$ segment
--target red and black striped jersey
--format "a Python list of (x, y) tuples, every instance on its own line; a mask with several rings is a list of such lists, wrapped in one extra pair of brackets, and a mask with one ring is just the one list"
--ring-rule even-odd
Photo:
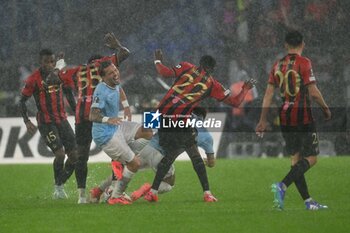
[[(197, 106), (200, 102), (206, 98), (211, 97), (221, 101), (225, 99), (230, 93), (230, 91), (226, 89), (216, 80), (203, 69), (187, 62), (182, 62), (171, 69), (175, 72), (171, 72), (176, 79), (171, 87), (161, 101), (158, 107), (159, 110), (163, 115), (176, 117), (181, 116), (185, 117), (190, 115), (193, 108)], [(169, 76), (169, 69), (161, 64), (157, 64), (157, 69), (160, 74), (164, 76)], [(163, 66), (166, 69), (162, 69)]]
[(281, 97), (283, 102), (280, 111), (280, 116), (281, 124), (290, 126), (303, 125), (313, 122), (313, 118), (311, 110), (311, 105), (307, 85), (316, 82), (312, 69), (311, 62), (308, 58), (295, 54), (289, 54), (275, 63), (270, 73), (268, 83), (269, 83), (279, 88)]
[(54, 75), (49, 75), (45, 78), (43, 78), (39, 68), (34, 73), (29, 76), (25, 81), (25, 85), (21, 92), (23, 96), (30, 97), (33, 95), (35, 100), (38, 112), (37, 113), (37, 118), (38, 124), (59, 123), (67, 118), (63, 98), (63, 87), (71, 87), (72, 83), (71, 79), (67, 79)]
[(85, 120), (89, 120), (89, 116), (92, 100), (93, 93), (96, 87), (101, 81), (102, 79), (98, 73), (98, 68), (101, 62), (108, 60), (111, 60), (116, 66), (120, 65), (118, 63), (117, 56), (113, 55), (114, 56), (107, 56), (97, 60), (95, 60), (91, 63), (86, 65), (82, 65), (75, 67), (62, 71), (60, 75), (68, 79), (72, 79), (74, 82), (74, 87), (77, 92), (78, 97), (77, 100), (77, 105), (75, 115), (75, 120), (77, 124)]

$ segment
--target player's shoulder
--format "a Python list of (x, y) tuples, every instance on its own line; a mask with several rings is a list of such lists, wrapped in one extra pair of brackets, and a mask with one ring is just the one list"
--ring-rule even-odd
[(282, 61), (286, 58), (284, 57), (279, 59), (278, 59), (274, 61), (272, 66), (272, 70), (276, 70), (281, 62), (284, 62)]
[(41, 74), (39, 69), (36, 69), (33, 73), (28, 76), (25, 80), (26, 83), (31, 82), (36, 82), (34, 81), (41, 78)]
[(308, 57), (302, 56), (301, 55), (297, 57), (299, 59), (300, 63), (305, 64), (311, 64), (311, 61)]
[(105, 92), (106, 88), (106, 86), (103, 82), (99, 82), (101, 83), (98, 83), (95, 89), (94, 93), (101, 93)]
[(184, 70), (189, 69), (195, 66), (194, 64), (184, 61), (181, 62), (177, 65), (174, 67), (177, 69), (182, 69)]
[(66, 67), (60, 70), (59, 73), (64, 75), (67, 74), (71, 74), (76, 72), (82, 69), (82, 68), (86, 66), (87, 65), (74, 65), (76, 66), (72, 66)]

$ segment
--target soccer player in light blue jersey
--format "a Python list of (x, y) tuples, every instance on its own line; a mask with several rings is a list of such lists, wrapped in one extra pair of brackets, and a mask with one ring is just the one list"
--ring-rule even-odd
[(143, 129), (140, 123), (129, 121), (124, 121), (118, 116), (119, 110), (119, 104), (121, 96), (120, 87), (120, 74), (118, 68), (110, 61), (105, 61), (100, 63), (99, 73), (103, 81), (98, 84), (93, 95), (93, 103), (91, 107), (89, 119), (93, 122), (92, 131), (92, 136), (95, 143), (113, 160), (118, 161), (125, 165), (122, 175), (122, 178), (112, 183), (114, 187), (112, 195), (108, 202), (110, 205), (119, 204), (131, 204), (131, 202), (124, 197), (123, 194), (128, 184), (134, 175), (138, 170), (140, 166), (140, 159), (131, 149), (128, 144), (140, 138), (150, 140), (153, 134), (151, 129)]
[[(164, 155), (163, 148), (159, 144), (159, 137), (157, 132), (149, 142), (139, 153), (141, 164), (139, 169), (151, 169), (155, 172), (157, 171), (157, 167)], [(215, 161), (213, 145), (213, 139), (211, 135), (206, 128), (197, 128), (198, 131), (197, 144), (200, 147), (205, 151), (207, 157), (205, 161), (208, 167), (215, 167)], [(108, 197), (109, 193), (113, 187), (109, 188), (111, 184), (112, 180), (112, 175), (105, 180), (97, 187), (92, 188), (98, 190), (97, 192), (89, 192), (94, 195), (89, 198), (93, 202), (98, 202), (100, 199), (105, 201)], [(158, 190), (160, 194), (165, 193), (171, 191), (175, 183), (175, 168), (173, 163), (172, 165), (163, 179)], [(141, 197), (150, 190), (151, 186), (149, 183), (144, 183), (138, 190), (134, 191), (131, 195), (131, 199), (134, 201)], [(197, 118), (197, 120), (205, 120), (206, 110), (202, 109), (196, 108), (193, 113), (193, 117)], [(137, 151), (137, 149), (135, 149), (131, 143), (131, 148)], [(106, 190), (108, 192), (101, 193)]]

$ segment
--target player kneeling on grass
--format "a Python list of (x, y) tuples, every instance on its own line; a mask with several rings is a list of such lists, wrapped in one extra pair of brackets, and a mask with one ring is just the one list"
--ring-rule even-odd
[[(157, 167), (159, 163), (164, 156), (163, 148), (159, 144), (159, 137), (157, 132), (148, 144), (141, 150), (139, 154), (141, 162), (140, 169), (144, 169), (151, 168), (155, 172), (157, 171)], [(105, 202), (109, 197), (112, 190), (114, 179), (119, 177), (121, 173), (121, 164), (114, 161), (112, 163), (113, 175), (109, 177), (98, 186), (90, 190), (90, 202), (95, 203), (100, 201)], [(213, 139), (210, 133), (204, 128), (198, 128), (198, 146), (204, 149), (207, 157), (205, 162), (208, 167), (215, 167), (215, 160), (213, 146)], [(159, 188), (159, 194), (165, 193), (171, 191), (174, 186), (175, 182), (175, 169), (174, 165), (172, 165), (162, 181)], [(149, 183), (145, 183), (137, 190), (132, 193), (130, 199), (134, 201), (142, 197), (150, 190), (151, 186)], [(205, 109), (197, 107), (193, 112), (195, 118), (204, 120), (206, 115)], [(129, 197), (125, 194), (123, 194), (125, 198)], [(135, 146), (130, 145), (131, 148), (135, 148)], [(137, 154), (137, 149), (133, 151)]]
[(153, 133), (151, 129), (143, 129), (140, 123), (129, 121), (122, 121), (122, 119), (118, 117), (119, 112), (120, 94), (120, 74), (118, 68), (110, 61), (105, 61), (100, 63), (99, 73), (103, 81), (98, 84), (93, 95), (93, 103), (91, 107), (89, 118), (93, 122), (92, 131), (93, 140), (111, 159), (126, 164), (122, 174), (122, 178), (115, 183), (118, 189), (115, 188), (111, 198), (109, 199), (108, 203), (112, 205), (117, 204), (130, 204), (130, 202), (123, 197), (123, 193), (126, 189), (128, 184), (134, 175), (138, 170), (140, 166), (140, 159), (131, 149), (129, 144), (134, 141), (141, 138), (147, 139), (151, 139)]

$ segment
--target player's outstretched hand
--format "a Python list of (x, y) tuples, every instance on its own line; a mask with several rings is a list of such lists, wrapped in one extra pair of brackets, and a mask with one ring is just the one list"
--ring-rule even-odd
[(162, 63), (163, 59), (163, 54), (161, 49), (156, 49), (154, 54), (155, 60), (160, 60)]
[(209, 159), (211, 158), (206, 158), (208, 159), (204, 159), (204, 161), (205, 165), (209, 167), (210, 168), (214, 167), (215, 165), (215, 158)]
[(62, 51), (60, 51), (59, 53), (58, 51), (57, 58), (55, 69), (61, 70), (64, 69), (67, 65), (64, 59), (65, 55), (66, 54)]
[(116, 37), (113, 32), (110, 32), (108, 33), (104, 36), (105, 44), (107, 47), (114, 49), (120, 48), (121, 46), (120, 42), (119, 41)]
[(250, 79), (250, 80), (245, 81), (243, 87), (243, 89), (249, 90), (253, 88), (257, 82), (258, 81), (254, 79)]
[(207, 167), (211, 168), (215, 166), (215, 159), (214, 154), (207, 154), (207, 158), (205, 158), (203, 159), (206, 166), (209, 166)]
[(122, 118), (116, 117), (112, 117), (108, 119), (107, 124), (116, 125), (120, 125), (122, 121)]

